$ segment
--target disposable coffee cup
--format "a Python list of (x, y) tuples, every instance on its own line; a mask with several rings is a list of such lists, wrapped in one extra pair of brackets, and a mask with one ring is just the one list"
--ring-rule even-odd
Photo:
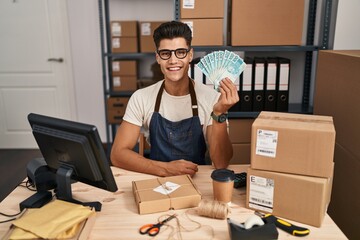
[(232, 196), (234, 183), (235, 175), (235, 174), (232, 170), (226, 169), (217, 169), (212, 172), (211, 177), (213, 181), (213, 190), (214, 200), (215, 200), (226, 203), (231, 203)]

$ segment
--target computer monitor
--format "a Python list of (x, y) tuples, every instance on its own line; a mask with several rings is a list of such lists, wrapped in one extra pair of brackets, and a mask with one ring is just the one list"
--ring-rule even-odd
[[(110, 164), (105, 153), (96, 127), (92, 125), (31, 113), (28, 116), (28, 120), (31, 126), (33, 134), (46, 163), (49, 169), (56, 174), (56, 188), (55, 190), (57, 198), (62, 200), (79, 203), (82, 203), (72, 198), (71, 183), (75, 181), (79, 181), (105, 190), (113, 192), (117, 191), (117, 186), (110, 168)], [(83, 203), (81, 204), (94, 206), (99, 212), (102, 206), (98, 201), (91, 203)]]

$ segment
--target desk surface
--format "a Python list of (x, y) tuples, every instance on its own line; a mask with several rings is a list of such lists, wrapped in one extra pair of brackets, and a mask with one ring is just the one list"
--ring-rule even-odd
[[(197, 225), (186, 218), (185, 212), (193, 220), (207, 226), (211, 226), (214, 231), (214, 239), (230, 239), (228, 232), (227, 220), (223, 220), (201, 217), (196, 214), (196, 209), (186, 210), (178, 210), (166, 212), (143, 215), (139, 215), (134, 199), (131, 185), (132, 181), (153, 178), (156, 176), (137, 173), (117, 168), (112, 168), (118, 187), (118, 191), (113, 193), (94, 188), (94, 187), (80, 183), (73, 184), (73, 198), (83, 201), (99, 201), (103, 203), (102, 211), (97, 214), (89, 239), (149, 239), (149, 236), (139, 234), (138, 230), (140, 226), (146, 223), (155, 223), (159, 217), (165, 214), (176, 212), (179, 217), (181, 225), (189, 229), (194, 229)], [(328, 215), (326, 215), (321, 228), (298, 224), (309, 228), (311, 232), (307, 237), (302, 237), (301, 239), (315, 239), (319, 240), (324, 239), (347, 239), (342, 232)], [(229, 217), (236, 222), (245, 222), (247, 218), (253, 214), (253, 211), (245, 208), (246, 191), (243, 187), (242, 189), (234, 189), (232, 203), (230, 207), (231, 211)], [(17, 187), (0, 205), (0, 212), (11, 214), (19, 212), (19, 203), (34, 193), (23, 187)], [(211, 166), (199, 166), (199, 172), (192, 178), (202, 194), (203, 199), (213, 199), (211, 180), (210, 176), (213, 169)], [(192, 232), (181, 232), (182, 239), (211, 239), (211, 231), (209, 227), (204, 227)], [(160, 234), (154, 239), (167, 239), (172, 229), (162, 228)], [(232, 165), (228, 168), (238, 172), (246, 171), (248, 165)], [(286, 233), (279, 229), (279, 239), (299, 239)], [(0, 236), (2, 237), (8, 229), (11, 223), (4, 223), (0, 225)], [(175, 226), (177, 221), (169, 221), (169, 224)], [(0, 221), (7, 219), (0, 216)]]

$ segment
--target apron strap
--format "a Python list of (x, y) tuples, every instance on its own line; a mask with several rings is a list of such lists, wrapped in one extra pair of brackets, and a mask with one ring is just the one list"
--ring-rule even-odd
[[(198, 116), (198, 109), (196, 95), (193, 84), (191, 79), (189, 79), (189, 90), (191, 98), (192, 108), (193, 117), (194, 116)], [(154, 111), (155, 112), (159, 112), (159, 110), (161, 99), (165, 84), (165, 82), (164, 80), (161, 86), (157, 95)]]

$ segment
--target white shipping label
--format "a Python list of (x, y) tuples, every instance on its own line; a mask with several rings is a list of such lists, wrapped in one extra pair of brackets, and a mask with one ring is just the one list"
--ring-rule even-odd
[(111, 28), (112, 35), (113, 37), (117, 36), (121, 36), (121, 25), (118, 23), (112, 23)]
[(249, 207), (269, 212), (271, 213), (273, 210), (274, 188), (274, 180), (257, 176), (250, 175), (250, 179), (249, 194)]
[(255, 153), (258, 155), (270, 157), (276, 158), (276, 153), (278, 138), (278, 132), (276, 131), (258, 129), (257, 132), (256, 144), (256, 148)]
[(112, 41), (112, 47), (115, 48), (120, 48), (121, 44), (120, 43), (120, 38), (113, 38)]
[(147, 36), (151, 35), (151, 23), (142, 23), (141, 26), (141, 35), (143, 36)]
[(169, 182), (165, 182), (165, 183), (159, 186), (154, 189), (153, 190), (153, 191), (158, 192), (164, 195), (167, 195), (171, 193), (180, 187), (181, 186), (175, 183)]
[(116, 87), (120, 87), (121, 85), (121, 79), (118, 75), (117, 77), (113, 77), (113, 86)]
[(116, 72), (120, 71), (120, 62), (116, 61), (115, 60), (112, 64), (113, 71)]
[(183, 6), (181, 6), (185, 9), (194, 9), (195, 7), (195, 0), (183, 0)]

